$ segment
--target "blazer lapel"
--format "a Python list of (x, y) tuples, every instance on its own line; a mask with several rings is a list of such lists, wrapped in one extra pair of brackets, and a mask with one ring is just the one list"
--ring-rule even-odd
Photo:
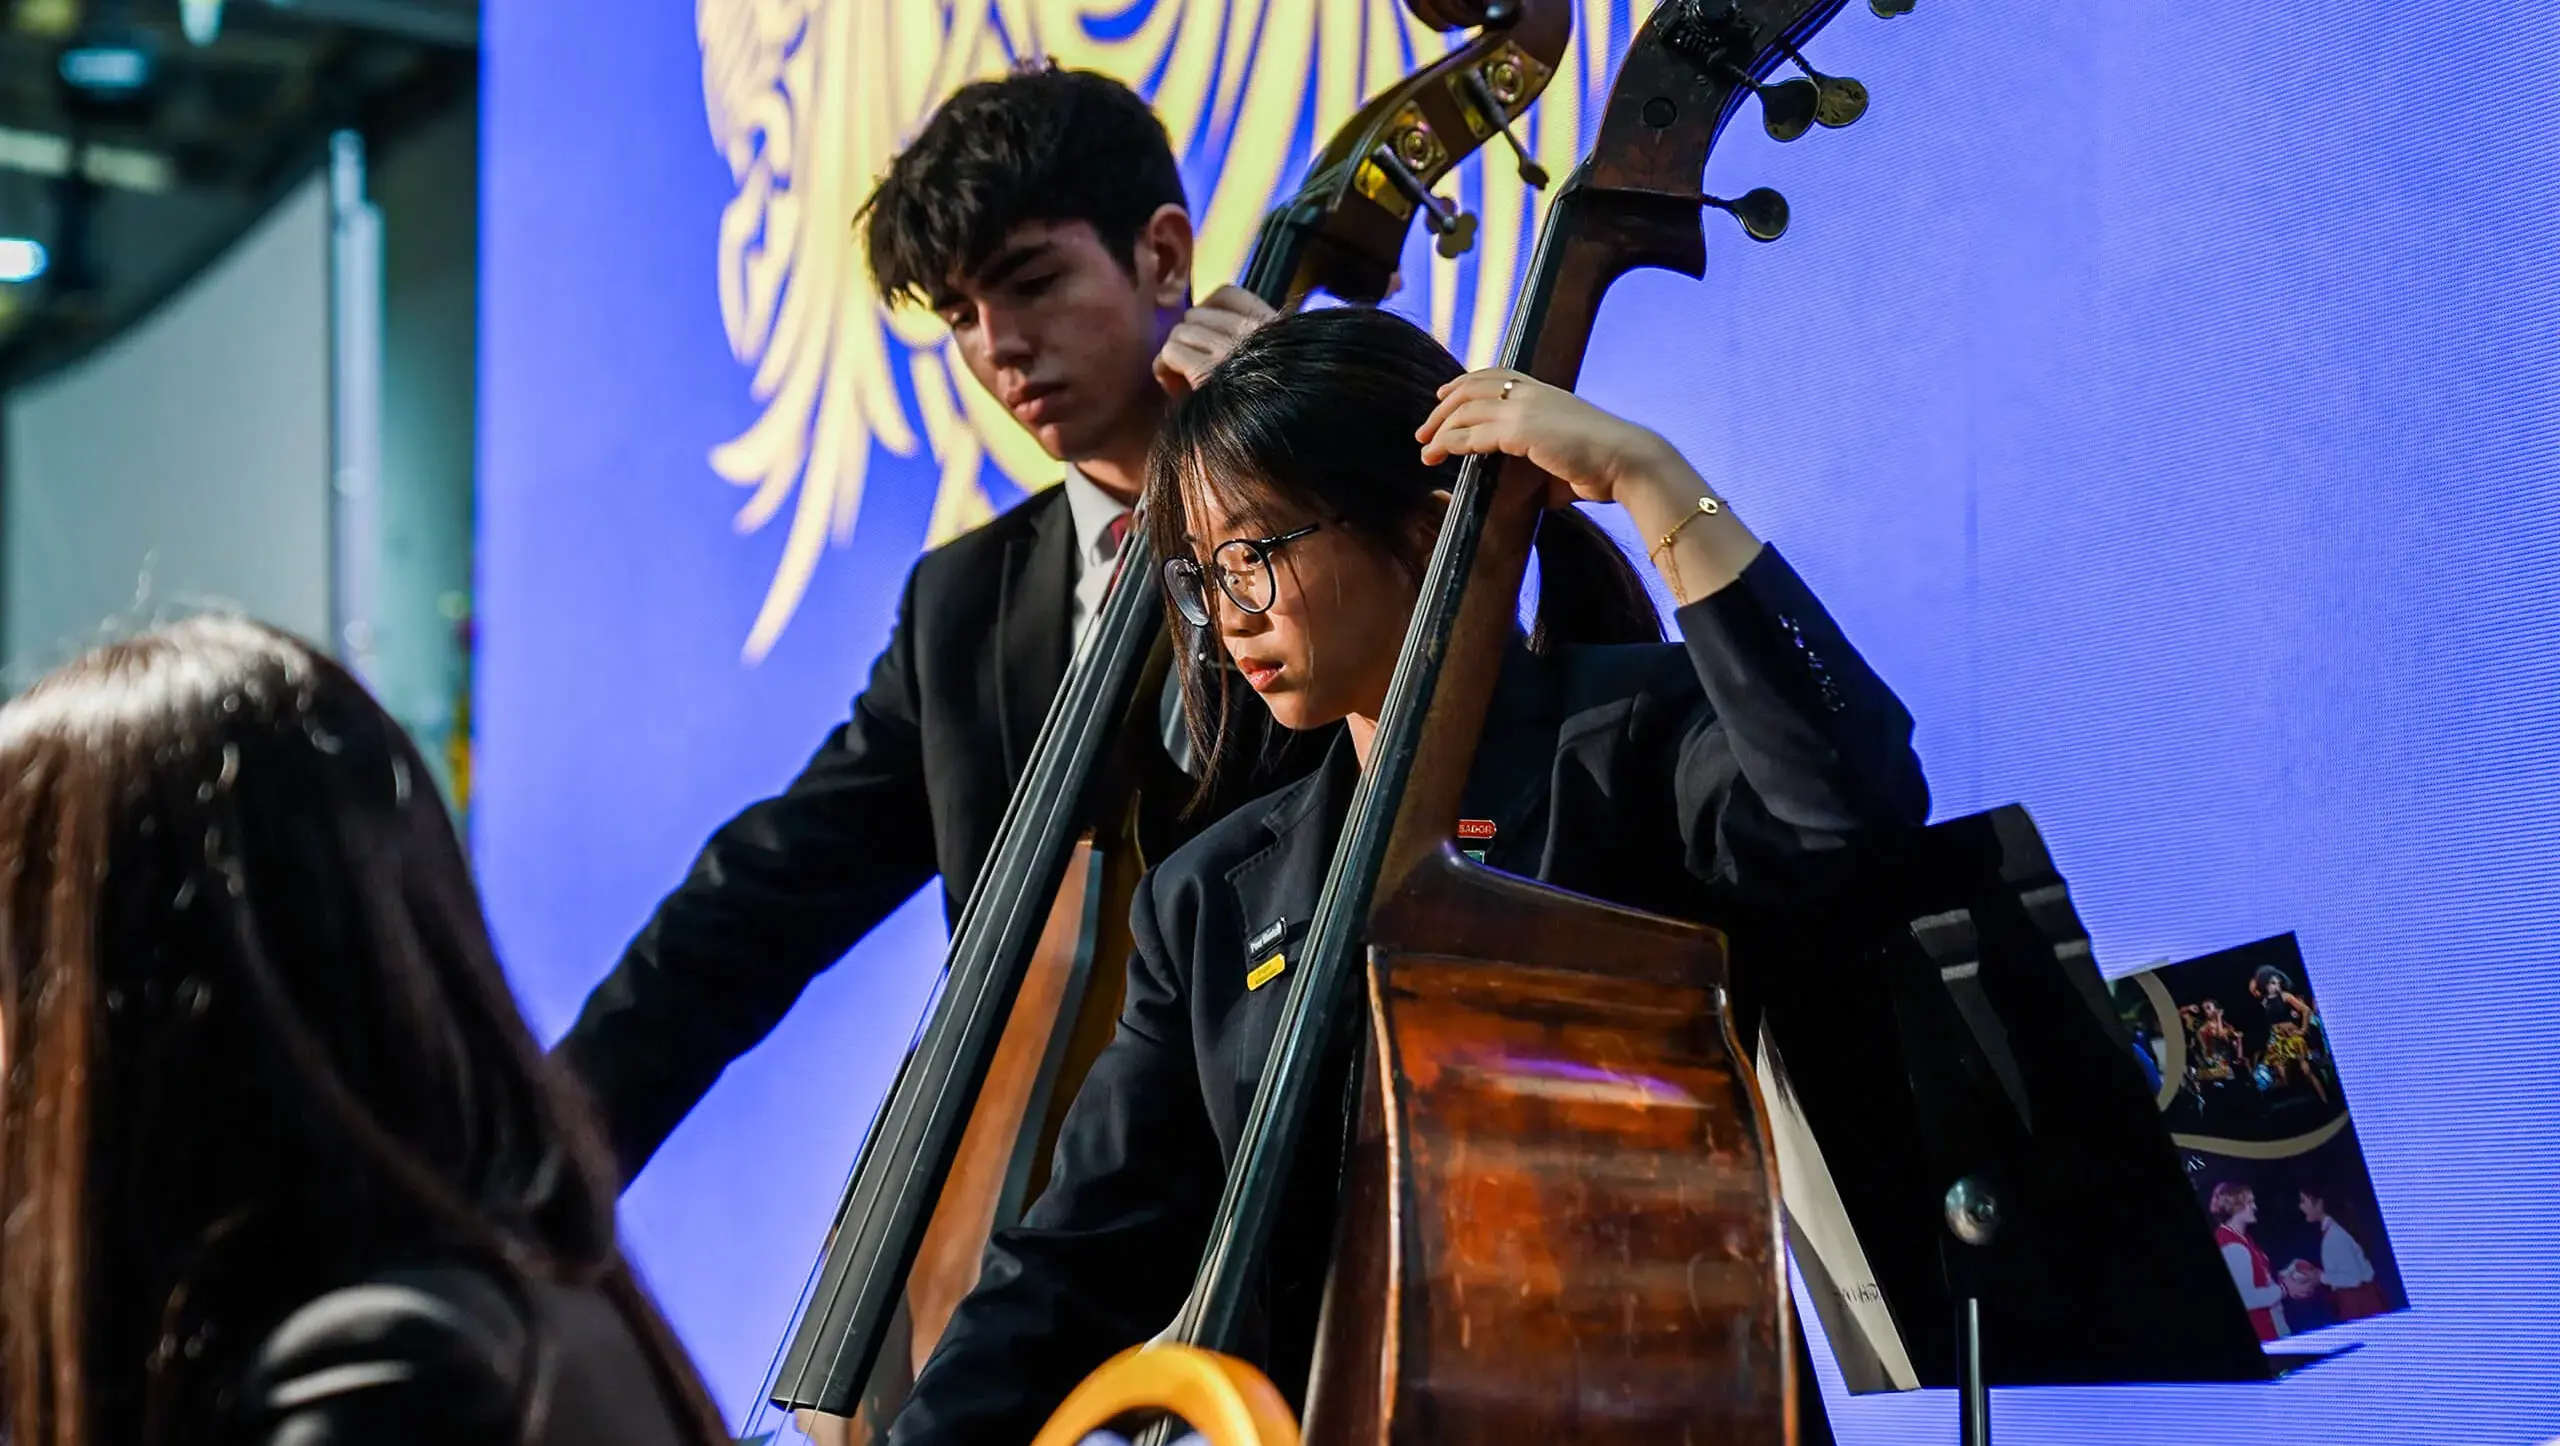
[(1331, 863), (1340, 824), (1359, 779), (1358, 762), (1346, 734), (1338, 738), (1316, 771), (1263, 804), (1260, 822), (1268, 840), (1263, 847), (1228, 870), (1225, 877), (1237, 909), (1233, 942), (1222, 949), (1205, 947), (1194, 968), (1226, 972), (1226, 979), (1195, 978), (1192, 987), (1205, 997), (1229, 1001), (1203, 1084), (1223, 1076), (1224, 1089), (1208, 1098), (1212, 1125), (1227, 1151), (1234, 1148), (1286, 1000), (1299, 980), (1309, 925)]
[(1268, 936), (1277, 925), (1292, 943), (1303, 935), (1331, 864), (1339, 828), (1360, 775), (1357, 758), (1346, 732), (1337, 739), (1320, 766), (1300, 783), (1274, 796), (1264, 807), (1260, 822), (1270, 838), (1266, 846), (1228, 870), (1227, 878), (1240, 910), (1239, 921), (1246, 934), (1241, 942), (1254, 955), (1247, 968), (1267, 957), (1274, 941)]
[[(1360, 776), (1357, 758), (1347, 734), (1338, 737), (1315, 772), (1266, 803), (1260, 822), (1270, 838), (1266, 846), (1228, 870), (1227, 878), (1238, 907), (1239, 953), (1235, 967), (1243, 969), (1251, 993), (1272, 1018), (1299, 961), (1299, 952), (1332, 862), (1341, 824)], [(1254, 984), (1253, 978), (1276, 954), (1284, 959), (1282, 970)]]
[[(1360, 772), (1347, 730), (1338, 736), (1315, 772), (1265, 805), (1261, 822), (1270, 839), (1265, 847), (1232, 868), (1226, 875), (1240, 909), (1242, 967), (1249, 971), (1265, 963), (1276, 949), (1284, 949), (1291, 969), (1324, 884)], [(1553, 762), (1560, 720), (1558, 684), (1552, 664), (1515, 642), (1502, 673), (1465, 796), (1466, 816), (1496, 821), (1504, 841), (1520, 834), (1543, 799)], [(1254, 989), (1255, 994), (1277, 993), (1267, 984)]]
[(1007, 777), (1018, 781), (1067, 668), (1070, 646), (1068, 622), (1075, 579), (1074, 534), (1071, 511), (1058, 495), (1037, 520), (1029, 535), (1009, 541), (1003, 559), (1002, 594), (997, 616), (997, 694)]

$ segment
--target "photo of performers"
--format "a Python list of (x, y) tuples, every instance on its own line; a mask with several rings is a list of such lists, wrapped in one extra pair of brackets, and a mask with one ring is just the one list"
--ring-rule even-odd
[(2247, 1054), (2242, 1037), (2217, 1000), (2208, 999), (2197, 1005), (2185, 1006), (2178, 1012), (2189, 1042), (2188, 1063), (2183, 1078), (2185, 1089), (2202, 1099), (2204, 1085), (2226, 1085), (2242, 1077), (2247, 1071)]
[(2409, 1304), (2383, 1225), (2383, 1213), (2355, 1131), (2298, 943), (2287, 934), (2120, 978), (2112, 986), (2116, 1010), (2212, 1225), (2217, 1248), (2262, 1342), (2402, 1309)]
[(2215, 1227), (2215, 1243), (2263, 1342), (2405, 1309), (2409, 1303), (2356, 1136), (2350, 1125), (2303, 1153), (2270, 1159), (2238, 1157), (2190, 1148), (2187, 1166)]
[(2114, 986), (2119, 1012), (2174, 1133), (2263, 1141), (2295, 1139), (2332, 1124), (2346, 1109), (2328, 1041), (2297, 945), (2289, 934), (2119, 980)]

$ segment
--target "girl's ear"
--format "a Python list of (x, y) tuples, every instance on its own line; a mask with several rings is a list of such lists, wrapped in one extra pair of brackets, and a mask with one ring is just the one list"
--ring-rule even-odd
[(1403, 559), (1414, 577), (1419, 578), (1426, 569), (1453, 495), (1448, 488), (1435, 488), (1428, 494), (1427, 505), (1417, 510), (1409, 522)]

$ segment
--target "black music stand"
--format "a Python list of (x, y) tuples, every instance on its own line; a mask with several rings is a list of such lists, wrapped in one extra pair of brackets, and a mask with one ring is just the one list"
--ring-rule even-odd
[[(1923, 829), (1856, 862), (1854, 919), (1769, 923), (1737, 932), (1735, 990), (1746, 1040), (1765, 1024), (1763, 1086), (1781, 1123), (1795, 1121), (1796, 1170), (1783, 1169), (1800, 1269), (1818, 1298), (1854, 1389), (1959, 1388), (1965, 1446), (1987, 1446), (1989, 1386), (2267, 1381), (2326, 1356), (2275, 1356), (2261, 1348), (2095, 964), (2066, 889), (2025, 810), (2014, 805)], [(1799, 1206), (1832, 1212), (1830, 1239), (1854, 1238), (1855, 1249), (1823, 1260), (1807, 1250)], [(1854, 1319), (1858, 1301), (1872, 1330), (1844, 1343), (1837, 1323)]]

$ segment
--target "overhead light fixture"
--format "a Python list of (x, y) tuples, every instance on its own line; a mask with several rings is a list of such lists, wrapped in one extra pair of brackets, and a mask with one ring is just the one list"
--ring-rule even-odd
[(19, 0), (12, 18), (16, 28), (24, 33), (46, 39), (57, 39), (71, 34), (78, 26), (81, 14), (79, 0)]
[(83, 148), (81, 171), (93, 183), (139, 192), (155, 193), (168, 191), (173, 183), (173, 167), (166, 157), (150, 152), (92, 144)]
[(74, 113), (110, 117), (131, 117), (149, 110), (156, 99), (159, 65), (152, 33), (133, 19), (134, 0), (90, 0), (82, 24), (55, 54), (55, 68), (63, 101)]
[(99, 100), (118, 100), (136, 95), (148, 88), (153, 74), (150, 54), (140, 44), (118, 41), (106, 41), (73, 45), (60, 53), (57, 70), (64, 83)]
[(210, 46), (218, 37), (222, 19), (224, 0), (180, 0), (182, 29), (187, 39), (197, 47)]
[(120, 189), (156, 193), (169, 191), (176, 183), (175, 167), (168, 157), (160, 153), (93, 142), (76, 146), (68, 136), (0, 126), (0, 169), (54, 178), (71, 173), (74, 167), (91, 182)]
[(49, 264), (48, 252), (42, 244), (30, 238), (20, 237), (0, 237), (0, 283), (21, 283), (33, 280), (43, 275)]
[(132, 192), (163, 192), (177, 184), (177, 167), (158, 151), (138, 151), (130, 146), (102, 146), (95, 141), (76, 147), (69, 136), (56, 136), (50, 131), (20, 131), (13, 125), (0, 125), (0, 171), (25, 171), (33, 177), (68, 177), (76, 160), (80, 175), (105, 186)]

